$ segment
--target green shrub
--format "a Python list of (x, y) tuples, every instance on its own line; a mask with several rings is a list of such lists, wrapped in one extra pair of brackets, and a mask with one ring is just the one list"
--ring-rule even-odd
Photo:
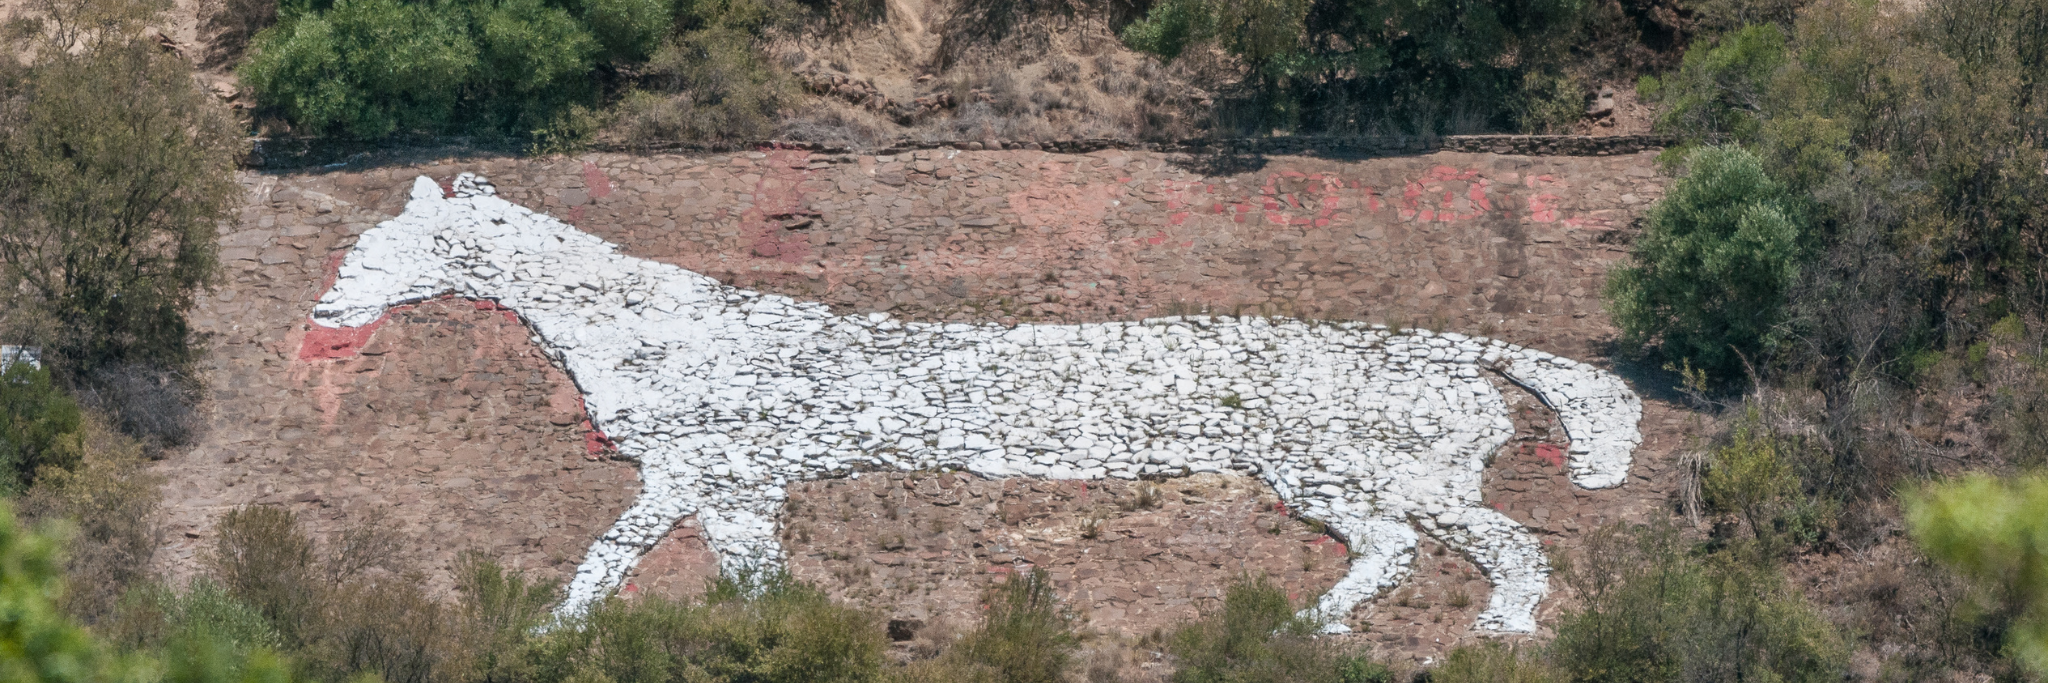
[(415, 4), (394, 0), (339, 0), (326, 10), (311, 6), (258, 35), (240, 73), (265, 108), (282, 115), (304, 133), (373, 139), (400, 133), (521, 133), (547, 125), (564, 108), (596, 97), (590, 74), (593, 59), (604, 46), (569, 11), (538, 0), (469, 0), (444, 4)]
[(16, 362), (0, 373), (0, 495), (17, 495), (35, 482), (39, 471), (45, 468), (71, 469), (79, 463), (84, 451), (83, 415), (76, 402), (52, 383), (51, 371)]
[(1537, 651), (1513, 647), (1494, 642), (1478, 645), (1459, 646), (1448, 653), (1443, 662), (1429, 671), (1429, 683), (1542, 683), (1563, 682), (1571, 679), (1543, 660)]
[(1683, 135), (1687, 140), (1714, 144), (1755, 141), (1760, 132), (1772, 81), (1787, 60), (1785, 31), (1774, 24), (1754, 25), (1686, 51), (1680, 70), (1661, 79), (1647, 76), (1639, 81), (1638, 94), (1662, 106), (1656, 125), (1659, 130)]
[(299, 529), (295, 514), (283, 508), (251, 505), (230, 510), (215, 523), (216, 545), (206, 559), (213, 578), (221, 583), (232, 596), (257, 610), (291, 647), (299, 647), (313, 639), (323, 598), (314, 543)]
[(133, 648), (159, 648), (196, 640), (208, 640), (244, 649), (281, 647), (282, 640), (266, 618), (253, 607), (239, 600), (214, 581), (201, 577), (181, 591), (162, 585), (141, 586), (124, 597), (119, 607), (120, 613), (110, 633), (117, 643)]
[(407, 4), (396, 0), (336, 0), (331, 10), (292, 18), (257, 35), (250, 58), (239, 72), (264, 106), (283, 113), (302, 133), (346, 135), (361, 138), (378, 138), (397, 132), (436, 132), (452, 124), (461, 93), (477, 66), (479, 50), (459, 18), (430, 5)]
[(1689, 158), (1690, 174), (1676, 182), (1667, 196), (1649, 211), (1642, 234), (1636, 241), (1630, 264), (1611, 273), (1605, 290), (1611, 312), (1626, 341), (1633, 344), (1657, 343), (1672, 362), (1683, 360), (1719, 379), (1742, 373), (1744, 358), (1755, 358), (1776, 339), (1786, 295), (1798, 274), (1802, 226), (1797, 211), (1781, 186), (1764, 173), (1760, 159), (1738, 146), (1702, 148)]
[(1795, 588), (1787, 586), (1776, 564), (1748, 549), (1709, 553), (1689, 552), (1670, 528), (1620, 529), (1611, 527), (1593, 533), (1582, 557), (1566, 566), (1565, 581), (1578, 593), (1582, 607), (1559, 620), (1551, 661), (1576, 681), (1602, 682), (1778, 680), (1816, 682), (1841, 680), (1847, 663), (1847, 643)]
[(1981, 474), (1974, 474), (1911, 491), (1906, 497), (1906, 520), (1913, 537), (1925, 552), (1976, 585), (1995, 622), (2004, 622), (2003, 635), (2007, 654), (2034, 673), (2048, 672), (2048, 541), (2043, 531), (2048, 522), (2048, 477), (2033, 475), (2004, 480)]
[(1072, 629), (1072, 616), (1060, 605), (1049, 575), (1042, 569), (1034, 568), (1030, 573), (1015, 574), (989, 601), (987, 617), (983, 625), (955, 644), (949, 655), (962, 661), (985, 666), (995, 674), (994, 680), (1006, 683), (1056, 683), (1062, 680), (1072, 661), (1075, 639)]
[(1523, 75), (1521, 93), (1508, 104), (1516, 110), (1521, 131), (1538, 134), (1565, 134), (1571, 132), (1572, 125), (1581, 119), (1585, 110), (1584, 87), (1568, 74), (1531, 72)]
[(0, 77), (0, 175), (0, 305), (0, 312), (18, 340), (44, 347), (45, 361), (67, 381), (105, 365), (144, 361), (177, 368), (191, 358), (184, 312), (216, 274), (216, 229), (234, 216), (244, 192), (232, 175), (245, 144), (229, 113), (192, 79), (189, 65), (148, 43), (121, 40), (90, 43), (69, 51), (48, 51), (13, 78)]
[(1311, 0), (1251, 3), (1222, 0), (1169, 0), (1152, 5), (1145, 17), (1124, 27), (1121, 35), (1129, 47), (1170, 60), (1199, 49), (1217, 50), (1243, 64), (1246, 76), (1238, 83), (1217, 85), (1225, 97), (1215, 114), (1224, 128), (1257, 133), (1294, 129), (1341, 133), (1390, 128), (1425, 133), (1513, 129), (1524, 124), (1550, 129), (1579, 116), (1584, 92), (1560, 92), (1564, 59), (1586, 20), (1585, 3), (1575, 0), (1495, 0), (1461, 3), (1351, 3)]
[(787, 74), (767, 63), (744, 32), (723, 27), (694, 30), (664, 43), (645, 66), (640, 89), (630, 92), (618, 103), (609, 135), (629, 144), (646, 145), (680, 142), (725, 142), (764, 138), (775, 130), (780, 114), (796, 100), (796, 91)]
[(459, 598), (455, 611), (457, 637), (461, 641), (460, 668), (454, 675), (459, 680), (502, 681), (533, 680), (532, 662), (524, 656), (526, 648), (551, 619), (550, 608), (559, 595), (554, 585), (530, 580), (521, 572), (506, 570), (495, 562), (473, 552), (460, 555), (454, 569)]
[(871, 681), (880, 677), (884, 634), (871, 615), (834, 604), (821, 591), (778, 574), (764, 577), (721, 577), (698, 605), (651, 597), (605, 600), (570, 622), (552, 629), (527, 652), (537, 681), (604, 679), (618, 683), (651, 683), (678, 680), (758, 681), (764, 683)]
[(84, 456), (69, 469), (48, 468), (17, 501), (24, 520), (67, 525), (72, 530), (67, 543), (66, 574), (72, 587), (59, 603), (74, 618), (96, 627), (116, 614), (116, 604), (129, 589), (149, 577), (154, 554), (161, 541), (155, 511), (161, 499), (159, 478), (148, 470), (140, 445), (104, 425), (104, 421), (88, 414), (81, 431)]
[(592, 101), (597, 93), (589, 73), (594, 55), (599, 52), (601, 36), (593, 37), (565, 10), (544, 4), (543, 0), (499, 0), (470, 7), (471, 32), (478, 49), (477, 71), (467, 85), (465, 110), (480, 118), (485, 130), (525, 132), (548, 124), (571, 108)]
[(102, 681), (159, 680), (168, 683), (285, 683), (289, 680), (283, 663), (265, 650), (236, 652), (200, 631), (178, 642), (180, 647), (163, 652), (160, 661), (110, 648), (77, 625), (53, 604), (64, 591), (59, 542), (49, 536), (24, 530), (18, 525), (7, 502), (0, 501), (0, 674), (9, 680), (54, 683), (97, 683)]
[(1313, 636), (1321, 624), (1300, 615), (1282, 588), (1263, 577), (1245, 577), (1227, 587), (1222, 611), (1173, 632), (1165, 649), (1177, 659), (1178, 668), (1172, 679), (1177, 683), (1331, 682), (1338, 683), (1390, 680), (1390, 671), (1357, 654), (1343, 650)]
[(1827, 479), (1839, 476), (1807, 451), (1808, 446), (1796, 437), (1774, 433), (1761, 419), (1757, 407), (1751, 406), (1736, 424), (1729, 442), (1712, 449), (1701, 485), (1702, 498), (1711, 511), (1734, 514), (1747, 524), (1754, 538), (1775, 552), (1787, 544), (1800, 545), (1816, 543), (1834, 523), (1835, 500), (1808, 495), (1805, 479)]
[(60, 544), (54, 539), (24, 530), (16, 522), (10, 504), (0, 500), (0, 668), (9, 679), (61, 683), (111, 680), (131, 663), (121, 661), (92, 639), (87, 631), (71, 622), (52, 602), (63, 591)]
[(661, 0), (582, 0), (581, 17), (602, 49), (603, 58), (610, 61), (634, 63), (645, 61), (673, 26), (672, 3)]

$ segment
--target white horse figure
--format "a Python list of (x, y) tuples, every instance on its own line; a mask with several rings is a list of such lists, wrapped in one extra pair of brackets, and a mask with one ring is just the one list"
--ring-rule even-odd
[(642, 472), (641, 496), (591, 549), (574, 577), (560, 613), (573, 614), (617, 587), (641, 555), (685, 516), (696, 514), (725, 569), (765, 569), (782, 562), (775, 521), (791, 482), (883, 469), (959, 468), (989, 477), (1126, 478), (1234, 471), (1258, 475), (1303, 517), (1319, 520), (1357, 553), (1348, 573), (1311, 609), (1337, 633), (1354, 606), (1397, 584), (1409, 573), (1419, 528), (1475, 561), (1496, 587), (1477, 625), (1499, 631), (1533, 631), (1535, 607), (1548, 590), (1548, 566), (1539, 544), (1520, 524), (1481, 503), (1481, 469), (1513, 431), (1504, 399), (1488, 375), (1494, 372), (1535, 393), (1556, 410), (1569, 436), (1570, 475), (1581, 487), (1602, 488), (1623, 484), (1639, 436), (1640, 401), (1619, 378), (1584, 364), (1497, 341), (1454, 334), (1267, 318), (1190, 317), (1075, 325), (905, 324), (880, 313), (838, 317), (825, 306), (733, 288), (674, 266), (624, 255), (611, 243), (496, 197), (489, 183), (464, 173), (451, 197), (427, 177), (417, 179), (404, 214), (363, 233), (312, 314), (321, 326), (360, 326), (376, 321), (389, 307), (446, 295), (493, 301), (516, 312), (584, 394), (590, 418)]

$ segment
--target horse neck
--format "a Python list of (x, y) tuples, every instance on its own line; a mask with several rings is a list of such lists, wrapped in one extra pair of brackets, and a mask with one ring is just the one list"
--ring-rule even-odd
[[(650, 300), (658, 290), (674, 310), (673, 314), (651, 306), (639, 306), (634, 313), (643, 317), (673, 317), (687, 320), (693, 326), (724, 326), (735, 322), (717, 314), (727, 308), (721, 288), (714, 280), (674, 266), (621, 254), (615, 245), (544, 215), (535, 216), (544, 220), (532, 226), (537, 231), (518, 243), (537, 242), (547, 246), (539, 250), (518, 250), (510, 260), (511, 270), (495, 281), (477, 276), (471, 265), (499, 260), (488, 258), (448, 259), (449, 269), (459, 273), (458, 289), (468, 298), (493, 301), (537, 323), (548, 315), (536, 316), (532, 303), (528, 296), (546, 283), (527, 280), (521, 272), (530, 269), (540, 271), (542, 279), (555, 280), (555, 284), (598, 281), (600, 289), (621, 292), (636, 290)], [(666, 286), (670, 277), (690, 286)], [(550, 313), (568, 313), (556, 305), (548, 308)], [(573, 325), (576, 321), (566, 318), (555, 323)], [(534, 263), (552, 260), (551, 266)]]

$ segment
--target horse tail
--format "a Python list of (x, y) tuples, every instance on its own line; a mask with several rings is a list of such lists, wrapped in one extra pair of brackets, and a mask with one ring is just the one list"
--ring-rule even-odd
[(1570, 442), (1568, 465), (1573, 482), (1587, 489), (1609, 488), (1625, 483), (1634, 450), (1643, 441), (1638, 425), (1642, 416), (1641, 400), (1620, 377), (1587, 364), (1559, 356), (1494, 340), (1488, 347), (1483, 359), (1508, 379), (1532, 393), (1556, 412)]

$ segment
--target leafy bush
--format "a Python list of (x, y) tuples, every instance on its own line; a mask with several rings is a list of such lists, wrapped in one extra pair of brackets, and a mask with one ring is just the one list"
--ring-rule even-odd
[(598, 679), (629, 683), (687, 680), (720, 680), (800, 683), (877, 680), (882, 664), (883, 633), (870, 615), (834, 604), (821, 592), (779, 574), (761, 577), (723, 577), (715, 582), (702, 604), (693, 605), (654, 597), (626, 600), (614, 598), (595, 605), (572, 622), (555, 627), (529, 649), (535, 680), (551, 681)]
[(16, 362), (0, 373), (0, 495), (18, 494), (34, 483), (39, 472), (45, 468), (69, 469), (77, 465), (83, 454), (83, 414), (75, 401), (52, 383), (51, 371)]
[(1713, 449), (1700, 487), (1705, 502), (1712, 511), (1734, 514), (1747, 524), (1754, 538), (1776, 551), (1782, 543), (1809, 544), (1817, 541), (1832, 523), (1834, 500), (1807, 497), (1801, 471), (1815, 468), (1807, 466), (1806, 447), (1798, 438), (1773, 433), (1760, 419), (1758, 409), (1753, 406), (1738, 421), (1728, 442)]
[(605, 34), (594, 36), (564, 10), (547, 4), (541, 0), (499, 0), (469, 8), (470, 31), (478, 50), (477, 70), (467, 83), (465, 115), (480, 118), (469, 126), (490, 131), (527, 132), (552, 123), (565, 112), (593, 100), (595, 96), (589, 73), (593, 58), (601, 49), (612, 50)]
[(103, 420), (89, 414), (80, 432), (83, 456), (70, 468), (45, 468), (35, 483), (17, 499), (24, 519), (40, 524), (62, 524), (70, 529), (65, 563), (72, 587), (59, 602), (70, 615), (96, 627), (117, 613), (116, 604), (129, 588), (147, 579), (160, 538), (156, 520), (160, 479), (147, 470), (140, 445), (106, 426)]
[(690, 31), (663, 44), (645, 66), (640, 89), (630, 92), (618, 103), (610, 134), (628, 144), (653, 145), (665, 143), (703, 141), (716, 142), (758, 139), (775, 131), (779, 115), (796, 100), (796, 92), (787, 74), (767, 64), (746, 34), (732, 28), (716, 27)]
[(251, 58), (240, 69), (241, 76), (267, 107), (280, 111), (306, 133), (337, 132), (364, 138), (382, 137), (399, 130), (441, 129), (452, 118), (460, 89), (476, 62), (476, 47), (447, 15), (426, 6), (405, 4), (394, 0), (339, 0), (330, 12), (291, 19), (258, 35)]
[(202, 640), (209, 640), (241, 649), (280, 647), (283, 641), (261, 613), (209, 579), (200, 578), (181, 591), (162, 585), (142, 586), (123, 597), (120, 617), (111, 631), (116, 642), (131, 647), (147, 647)]
[(1639, 81), (1638, 94), (1663, 106), (1656, 124), (1661, 131), (1676, 132), (1712, 144), (1755, 141), (1760, 131), (1772, 80), (1787, 61), (1785, 32), (1775, 24), (1753, 25), (1688, 50), (1679, 71), (1662, 79), (1648, 75)]
[(66, 379), (121, 362), (144, 362), (175, 367), (189, 360), (188, 328), (182, 314), (215, 275), (216, 227), (232, 217), (244, 192), (232, 176), (244, 145), (236, 122), (190, 77), (190, 66), (155, 47), (122, 37), (62, 51), (49, 49), (15, 79), (0, 78), (0, 176), (0, 294), (7, 321), (29, 343), (44, 346), (45, 360)]
[(1802, 230), (1798, 211), (1781, 186), (1765, 173), (1759, 158), (1738, 146), (1699, 149), (1689, 160), (1690, 174), (1676, 182), (1667, 196), (1649, 211), (1630, 264), (1611, 273), (1605, 290), (1610, 310), (1626, 341), (1634, 344), (1659, 343), (1666, 358), (1685, 361), (1717, 377), (1730, 377), (1742, 372), (1744, 357), (1754, 358), (1776, 339), (1786, 295), (1798, 274)]
[(949, 655), (962, 662), (985, 667), (994, 674), (993, 680), (1005, 683), (1055, 683), (1064, 680), (1064, 674), (1071, 662), (1075, 639), (1072, 629), (1072, 615), (1061, 607), (1049, 575), (1042, 569), (1034, 568), (1030, 573), (1016, 574), (989, 600), (987, 617), (983, 625), (955, 644)]
[(1570, 679), (1547, 663), (1536, 651), (1508, 646), (1495, 642), (1457, 647), (1447, 654), (1443, 662), (1429, 672), (1429, 683), (1541, 683), (1562, 682)]
[(1263, 577), (1245, 577), (1227, 587), (1222, 611), (1173, 632), (1166, 649), (1177, 658), (1179, 667), (1172, 679), (1177, 683), (1207, 683), (1306, 682), (1361, 683), (1392, 680), (1391, 671), (1362, 656), (1337, 649), (1313, 636), (1321, 624), (1300, 615), (1282, 588)]
[(1980, 473), (1914, 490), (1906, 497), (1908, 526), (1914, 538), (1926, 552), (1976, 585), (1990, 608), (2006, 625), (2003, 633), (2007, 654), (2035, 673), (2048, 672), (2048, 544), (2042, 543), (2044, 520), (2048, 520), (2048, 478), (2037, 474), (2003, 481)]
[(559, 596), (553, 585), (531, 580), (521, 572), (509, 571), (478, 553), (463, 553), (455, 567), (456, 583), (460, 598), (452, 613), (456, 621), (455, 630), (463, 652), (457, 659), (463, 667), (453, 676), (459, 680), (505, 681), (512, 680), (532, 680), (532, 664), (524, 656), (526, 647), (551, 620), (550, 607)]
[(646, 60), (672, 27), (672, 4), (661, 0), (583, 0), (580, 16), (602, 48), (602, 57), (609, 61), (633, 63)]
[(280, 24), (259, 34), (240, 72), (263, 106), (290, 119), (302, 132), (376, 139), (396, 133), (521, 132), (547, 124), (562, 107), (590, 98), (589, 71), (600, 44), (583, 25), (563, 9), (535, 0), (481, 0), (443, 5), (410, 4), (396, 0), (336, 0), (330, 9), (289, 13)]
[(1846, 642), (1796, 590), (1786, 585), (1776, 565), (1742, 549), (1708, 554), (1690, 553), (1668, 527), (1626, 530), (1610, 527), (1593, 533), (1582, 558), (1568, 566), (1564, 578), (1582, 600), (1582, 608), (1561, 618), (1552, 647), (1552, 661), (1578, 681), (1841, 681), (1847, 661)]
[(67, 617), (52, 603), (64, 592), (58, 540), (20, 528), (7, 502), (0, 501), (0, 616), (0, 668), (12, 680), (63, 683), (153, 679), (171, 683), (211, 683), (231, 681), (250, 683), (286, 683), (285, 666), (267, 651), (230, 653), (203, 634), (182, 641), (180, 648), (164, 653), (160, 661), (110, 648)]
[(1465, 3), (1346, 3), (1310, 0), (1250, 3), (1221, 0), (1167, 0), (1153, 5), (1145, 17), (1124, 27), (1122, 37), (1130, 47), (1171, 60), (1198, 48), (1214, 48), (1244, 64), (1246, 76), (1217, 115), (1225, 128), (1261, 132), (1284, 128), (1346, 133), (1382, 127), (1429, 133), (1511, 129), (1524, 122), (1551, 129), (1562, 116), (1555, 105), (1569, 101), (1575, 120), (1584, 93), (1557, 93), (1563, 62), (1584, 21), (1584, 4), (1576, 0), (1494, 0)]

